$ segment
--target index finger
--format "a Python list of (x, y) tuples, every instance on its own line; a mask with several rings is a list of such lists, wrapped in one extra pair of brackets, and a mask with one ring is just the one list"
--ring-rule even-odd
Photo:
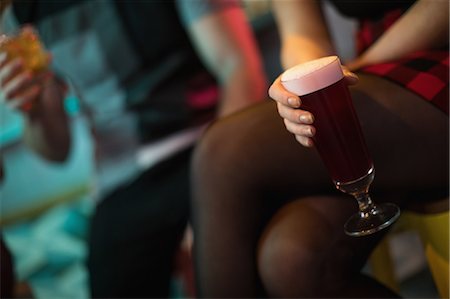
[(285, 89), (281, 82), (281, 76), (278, 76), (272, 84), (269, 89), (269, 96), (274, 100), (284, 105), (289, 106), (293, 108), (297, 108), (301, 106), (301, 102), (300, 98), (296, 95), (290, 92)]

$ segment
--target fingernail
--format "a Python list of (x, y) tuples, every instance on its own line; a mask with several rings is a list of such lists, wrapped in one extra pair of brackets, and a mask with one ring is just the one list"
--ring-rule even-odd
[(308, 138), (305, 142), (307, 147), (313, 147), (314, 143), (313, 143), (312, 139), (310, 139)]
[(347, 70), (346, 75), (356, 79), (358, 79), (358, 76), (354, 73), (350, 71), (348, 71)]
[(293, 107), (298, 107), (300, 106), (300, 102), (299, 99), (293, 97), (289, 97), (288, 100), (287, 99), (289, 105)]
[(311, 124), (313, 123), (313, 120), (311, 116), (309, 115), (300, 115), (300, 121), (304, 123)]

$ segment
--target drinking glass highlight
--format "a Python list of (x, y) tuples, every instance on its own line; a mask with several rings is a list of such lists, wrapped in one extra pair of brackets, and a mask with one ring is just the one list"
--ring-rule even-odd
[(345, 82), (340, 62), (338, 56), (329, 56), (298, 65), (284, 72), (281, 77), (281, 82), (287, 90), (301, 97), (302, 104), (301, 109), (309, 111), (314, 115), (314, 125), (316, 129), (316, 133), (313, 139), (315, 146), (337, 189), (354, 197), (358, 201), (359, 212), (353, 215), (346, 223), (344, 227), (346, 233), (351, 236), (362, 236), (374, 233), (392, 224), (401, 215), (398, 207), (391, 203), (374, 204), (369, 195), (369, 188), (374, 178), (375, 171), (372, 160), (365, 142), (358, 118), (353, 105), (349, 90)]

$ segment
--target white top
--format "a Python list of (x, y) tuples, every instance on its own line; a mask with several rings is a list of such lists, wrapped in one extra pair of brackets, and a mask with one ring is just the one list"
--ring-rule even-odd
[(286, 70), (281, 77), (281, 81), (283, 85), (287, 90), (300, 96), (312, 93), (318, 90), (322, 89), (335, 83), (344, 77), (342, 70), (340, 61), (337, 56), (328, 56), (303, 63)]

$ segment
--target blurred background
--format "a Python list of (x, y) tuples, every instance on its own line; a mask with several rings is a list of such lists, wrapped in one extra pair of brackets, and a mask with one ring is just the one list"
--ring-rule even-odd
[[(86, 119), (80, 112), (78, 100), (75, 96), (66, 103), (66, 110), (72, 117), (71, 127), (73, 148), (67, 161), (62, 164), (56, 164), (45, 161), (26, 148), (21, 141), (24, 124), (21, 115), (0, 103), (0, 155), (4, 162), (5, 178), (0, 184), (0, 224), (4, 240), (11, 252), (14, 262), (14, 270), (17, 280), (15, 292), (17, 298), (89, 298), (86, 267), (86, 236), (96, 194), (96, 187), (93, 142), (90, 136), (90, 129)], [(425, 251), (417, 232), (399, 229), (384, 245), (388, 250), (392, 259), (393, 272), (401, 294), (408, 298), (439, 298), (427, 261)], [(264, 58), (265, 67), (270, 83), (281, 71), (279, 60), (279, 42), (268, 0), (245, 0), (244, 5)], [(191, 297), (195, 294), (189, 248), (182, 247), (173, 273), (172, 298)], [(350, 34), (336, 39), (338, 51), (344, 61), (354, 56), (354, 48), (352, 34), (355, 30), (355, 23), (342, 18), (332, 7), (326, 5), (326, 13), (329, 15), (333, 37), (341, 29)], [(373, 265), (368, 264), (364, 270), (368, 273), (372, 273)]]

